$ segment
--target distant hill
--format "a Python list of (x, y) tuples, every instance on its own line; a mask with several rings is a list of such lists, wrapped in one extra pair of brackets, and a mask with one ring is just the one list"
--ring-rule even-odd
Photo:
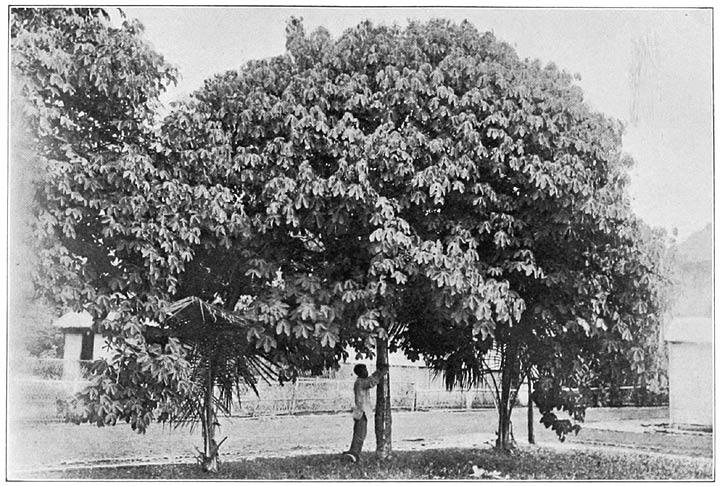
[(713, 250), (713, 235), (712, 224), (708, 223), (705, 228), (692, 234), (683, 242), (677, 246), (677, 255), (679, 262), (683, 263), (711, 261)]

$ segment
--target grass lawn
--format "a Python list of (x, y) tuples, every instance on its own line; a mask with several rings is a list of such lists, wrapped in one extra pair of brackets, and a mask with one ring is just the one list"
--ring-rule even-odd
[(38, 473), (26, 479), (80, 479), (87, 480), (110, 479), (259, 479), (264, 480), (301, 479), (489, 479), (594, 479), (617, 480), (662, 479), (713, 479), (713, 463), (711, 459), (692, 458), (654, 454), (635, 453), (619, 450), (564, 450), (538, 447), (524, 448), (511, 456), (488, 449), (448, 449), (395, 452), (391, 460), (383, 462), (377, 460), (372, 452), (365, 453), (361, 465), (345, 463), (339, 455), (320, 454), (282, 458), (264, 458), (222, 463), (218, 475), (209, 475), (202, 472), (198, 466), (190, 464), (149, 465), (76, 469)]

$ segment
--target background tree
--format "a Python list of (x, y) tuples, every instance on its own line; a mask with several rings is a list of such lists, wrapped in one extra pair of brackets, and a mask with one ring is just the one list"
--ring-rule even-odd
[[(663, 234), (650, 231), (643, 224), (636, 224), (632, 251), (627, 248), (615, 253), (617, 258), (592, 278), (608, 275), (608, 301), (596, 310), (594, 328), (583, 316), (570, 321), (545, 313), (541, 320), (525, 312), (521, 320), (510, 328), (497, 330), (492, 341), (473, 341), (470, 333), (457, 329), (441, 334), (434, 328), (409, 328), (406, 338), (416, 347), (424, 349), (426, 359), (431, 366), (444, 373), (448, 388), (488, 383), (494, 388), (499, 412), (498, 447), (511, 448), (513, 444), (510, 416), (521, 384), (526, 381), (533, 386), (532, 399), (540, 409), (542, 423), (556, 431), (562, 441), (568, 432), (579, 430), (579, 425), (571, 420), (583, 421), (586, 406), (598, 406), (598, 393), (624, 385), (652, 391), (664, 371), (661, 360), (655, 351), (662, 346), (659, 336), (671, 286), (668, 278), (669, 262)], [(517, 355), (508, 355), (513, 343), (517, 343)], [(557, 415), (558, 410), (570, 414), (567, 419)], [(563, 300), (561, 305), (570, 305), (568, 300)], [(575, 306), (582, 308), (581, 301)]]
[[(120, 27), (113, 27), (102, 9), (12, 8), (11, 13), (11, 63), (14, 84), (13, 90), (23, 102), (22, 120), (29, 126), (26, 136), (27, 156), (19, 160), (15, 152), (13, 163), (27, 163), (36, 170), (34, 206), (34, 231), (39, 269), (35, 279), (36, 290), (57, 311), (86, 309), (102, 324), (118, 354), (94, 396), (98, 401), (99, 424), (114, 423), (122, 417), (142, 432), (153, 418), (153, 410), (172, 402), (173, 393), (166, 385), (187, 381), (189, 372), (154, 350), (148, 350), (142, 333), (145, 320), (157, 318), (166, 290), (153, 284), (142, 259), (121, 263), (115, 256), (119, 244), (107, 229), (116, 214), (130, 218), (151, 187), (145, 169), (149, 163), (144, 151), (153, 138), (153, 122), (158, 96), (176, 72), (141, 40), (142, 27), (136, 22), (124, 21)], [(123, 367), (128, 379), (120, 385), (108, 378)], [(104, 321), (110, 312), (118, 315), (118, 319)], [(136, 232), (137, 242), (149, 235)], [(87, 417), (88, 408), (74, 411)]]
[(53, 320), (57, 317), (54, 309), (46, 305), (34, 296), (33, 276), (36, 266), (35, 251), (31, 226), (33, 217), (32, 208), (34, 183), (42, 173), (34, 155), (32, 140), (33, 135), (29, 125), (23, 115), (24, 104), (20, 88), (21, 84), (16, 71), (12, 69), (10, 86), (11, 90), (9, 107), (12, 123), (9, 127), (9, 145), (12, 156), (8, 162), (8, 175), (11, 182), (8, 186), (8, 231), (7, 235), (8, 251), (8, 280), (13, 283), (8, 287), (8, 301), (13, 303), (8, 308), (8, 322), (13, 323), (8, 329), (8, 360), (15, 365), (19, 359), (29, 356), (44, 358), (58, 358), (62, 356), (63, 344), (63, 336), (60, 330), (52, 326)]
[[(200, 421), (205, 442), (201, 458), (204, 469), (216, 470), (218, 445), (214, 440), (216, 410), (229, 411), (231, 399), (246, 385), (254, 389), (257, 379), (275, 377), (268, 361), (249, 339), (244, 321), (201, 299), (207, 297), (221, 303), (221, 296), (203, 287), (203, 275), (189, 274), (189, 291), (199, 295), (178, 295), (176, 275), (189, 254), (183, 238), (193, 241), (200, 233), (200, 227), (185, 231), (170, 217), (187, 194), (182, 181), (171, 181), (153, 166), (157, 143), (157, 97), (177, 73), (142, 41), (142, 26), (135, 21), (123, 21), (121, 26), (113, 27), (107, 14), (101, 9), (12, 9), (12, 64), (30, 135), (25, 161), (36, 165), (39, 175), (36, 185), (36, 234), (40, 258), (36, 288), (57, 310), (84, 309), (91, 313), (110, 343), (113, 358), (97, 361), (91, 370), (90, 386), (66, 405), (66, 415), (74, 421), (113, 425), (122, 419), (142, 433), (153, 419), (183, 424)], [(194, 197), (211, 212), (217, 208), (206, 198)], [(207, 312), (186, 316), (195, 306)], [(148, 328), (150, 322), (162, 325), (160, 329)]]
[[(83, 304), (92, 304), (90, 309), (96, 318), (103, 318), (112, 307), (104, 293), (110, 294), (138, 280), (140, 271), (121, 280), (117, 274), (122, 270), (114, 260), (114, 242), (103, 231), (104, 225), (115, 212), (122, 214), (132, 211), (131, 199), (142, 197), (142, 189), (146, 187), (143, 150), (152, 138), (152, 124), (158, 96), (166, 83), (174, 80), (174, 70), (166, 65), (161, 57), (149, 49), (140, 38), (141, 25), (126, 20), (119, 29), (110, 26), (105, 12), (99, 9), (12, 9), (11, 28), (12, 66), (24, 104), (24, 116), (30, 126), (31, 144), (35, 162), (43, 179), (37, 182), (35, 227), (42, 269), (36, 280), (37, 289), (59, 308), (78, 308)], [(127, 297), (140, 293), (138, 288), (135, 292), (115, 293), (114, 298)], [(128, 305), (137, 305), (140, 298)]]
[[(153, 420), (174, 421), (185, 419), (189, 403), (201, 404), (204, 442), (203, 460), (207, 469), (216, 468), (217, 447), (212, 448), (214, 422), (208, 419), (229, 394), (227, 375), (252, 384), (250, 375), (221, 373), (237, 360), (209, 359), (225, 348), (241, 349), (248, 360), (270, 348), (267, 340), (256, 341), (254, 329), (241, 328), (246, 335), (236, 343), (226, 343), (212, 332), (204, 340), (183, 334), (159, 345), (148, 339), (148, 322), (173, 330), (168, 312), (189, 296), (210, 308), (223, 308), (225, 312), (242, 308), (241, 287), (229, 288), (233, 272), (244, 271), (221, 253), (227, 241), (224, 224), (233, 232), (236, 219), (229, 220), (223, 208), (234, 199), (229, 192), (203, 186), (195, 177), (183, 178), (179, 168), (172, 172), (164, 171), (162, 140), (157, 129), (157, 97), (177, 73), (142, 41), (142, 26), (130, 20), (115, 28), (102, 9), (12, 9), (12, 62), (32, 138), (28, 142), (40, 175), (36, 185), (35, 232), (40, 260), (35, 288), (57, 309), (89, 310), (108, 340), (112, 358), (96, 363), (89, 388), (69, 404), (66, 413), (75, 421), (111, 425), (122, 419), (142, 433)], [(322, 353), (281, 344), (276, 347), (290, 363), (303, 368), (323, 368)], [(214, 383), (223, 400), (217, 402), (208, 383)]]

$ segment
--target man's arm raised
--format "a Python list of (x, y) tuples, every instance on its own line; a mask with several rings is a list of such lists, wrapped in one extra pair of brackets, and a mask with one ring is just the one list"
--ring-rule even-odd
[(380, 365), (377, 369), (373, 374), (369, 376), (366, 382), (368, 388), (376, 386), (379, 382), (382, 376), (389, 372), (389, 365)]

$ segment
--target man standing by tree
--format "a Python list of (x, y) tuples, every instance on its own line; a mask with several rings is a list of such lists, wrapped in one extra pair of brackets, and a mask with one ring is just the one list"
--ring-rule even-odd
[(342, 454), (354, 463), (359, 461), (360, 455), (367, 432), (367, 419), (366, 412), (368, 408), (369, 398), (369, 389), (375, 387), (379, 382), (381, 377), (390, 371), (386, 364), (379, 368), (376, 372), (369, 376), (366, 365), (362, 364), (357, 364), (354, 368), (354, 372), (357, 376), (354, 386), (354, 397), (353, 418), (354, 422), (353, 431), (353, 435), (349, 451)]

